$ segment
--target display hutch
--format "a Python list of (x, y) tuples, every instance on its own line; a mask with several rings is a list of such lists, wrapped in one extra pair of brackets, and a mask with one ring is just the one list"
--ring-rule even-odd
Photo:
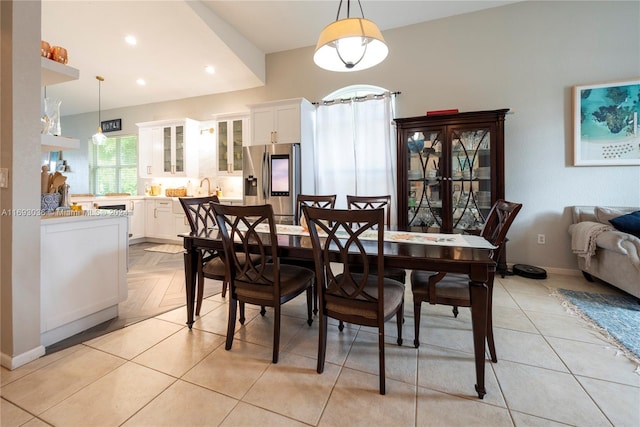
[(504, 120), (508, 109), (429, 115), (417, 117), (395, 119), (398, 142), (397, 146), (398, 228), (416, 231), (450, 233), (479, 233), (494, 202), (504, 197)]

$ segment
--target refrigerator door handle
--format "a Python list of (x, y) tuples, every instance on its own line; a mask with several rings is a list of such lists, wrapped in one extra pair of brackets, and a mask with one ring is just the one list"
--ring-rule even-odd
[(265, 201), (268, 199), (269, 179), (270, 174), (269, 169), (269, 153), (264, 152), (262, 162), (262, 188), (263, 198)]

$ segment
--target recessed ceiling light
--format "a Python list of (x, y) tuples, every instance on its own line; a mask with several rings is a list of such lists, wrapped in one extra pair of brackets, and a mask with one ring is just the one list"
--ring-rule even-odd
[(137, 41), (135, 37), (131, 35), (129, 35), (125, 37), (126, 44), (127, 43), (131, 45), (136, 45), (137, 43)]
[(146, 85), (146, 81), (144, 79), (140, 78), (136, 80), (136, 83), (141, 86), (142, 86)]
[(215, 68), (212, 66), (210, 65), (205, 67), (205, 71), (210, 74), (214, 74), (215, 72)]

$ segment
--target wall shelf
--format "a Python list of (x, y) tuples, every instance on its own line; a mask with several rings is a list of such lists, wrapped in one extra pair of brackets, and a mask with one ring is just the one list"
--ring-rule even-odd
[(62, 151), (79, 149), (80, 141), (76, 139), (65, 137), (43, 134), (41, 137), (41, 146), (43, 152)]
[(41, 86), (46, 86), (79, 79), (79, 70), (74, 68), (49, 59), (41, 57)]

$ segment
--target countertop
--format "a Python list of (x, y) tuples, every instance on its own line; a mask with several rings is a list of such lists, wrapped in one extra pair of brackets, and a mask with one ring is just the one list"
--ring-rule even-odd
[(96, 210), (84, 210), (81, 212), (77, 212), (69, 210), (60, 210), (50, 213), (42, 215), (40, 219), (44, 220), (48, 223), (78, 222), (83, 221), (91, 221), (109, 219), (116, 217), (127, 217), (131, 215), (131, 211), (117, 210), (106, 210), (98, 209)]
[[(70, 195), (70, 202), (103, 202), (111, 200), (115, 201), (118, 200), (156, 200), (160, 199), (171, 200), (175, 200), (179, 199), (178, 197), (156, 196), (139, 195), (127, 196), (95, 196), (88, 194), (83, 194), (73, 195)], [(220, 202), (242, 202), (244, 198), (231, 196), (229, 197), (221, 197)], [(203, 197), (201, 196), (186, 196), (189, 197)]]

